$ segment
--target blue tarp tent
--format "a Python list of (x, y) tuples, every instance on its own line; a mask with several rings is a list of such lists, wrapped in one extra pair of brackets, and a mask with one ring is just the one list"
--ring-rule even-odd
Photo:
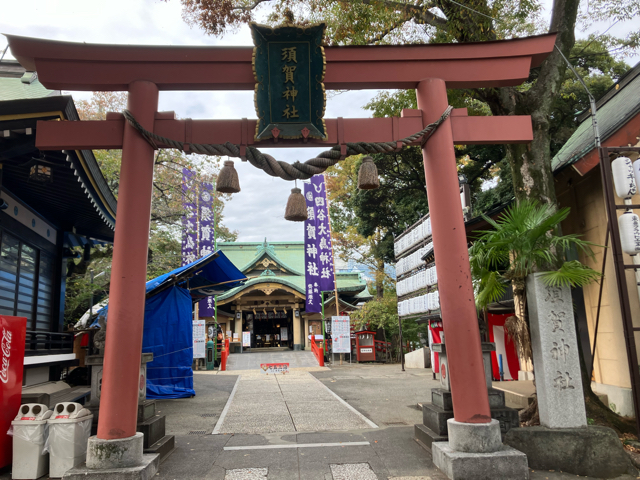
[[(147, 397), (152, 399), (167, 398), (182, 398), (196, 395), (193, 386), (193, 372), (191, 368), (193, 357), (192, 307), (194, 302), (211, 295), (219, 294), (236, 287), (246, 280), (246, 276), (233, 265), (220, 250), (191, 263), (147, 282), (146, 287), (147, 296), (144, 320), (143, 353), (154, 353), (154, 360), (147, 364)], [(99, 311), (98, 316), (106, 316), (108, 306)]]
[(192, 319), (192, 301), (188, 290), (173, 286), (150, 298), (146, 301), (143, 340), (143, 353), (153, 353), (153, 361), (147, 364), (147, 397), (152, 399), (163, 398), (182, 398), (196, 395), (193, 386), (193, 372), (191, 367), (193, 358)]

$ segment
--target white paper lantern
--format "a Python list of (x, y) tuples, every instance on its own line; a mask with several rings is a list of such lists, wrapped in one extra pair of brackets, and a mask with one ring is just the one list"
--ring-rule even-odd
[(618, 218), (622, 250), (629, 255), (634, 255), (640, 253), (640, 218), (634, 213), (630, 212), (626, 212)]
[(625, 199), (635, 195), (637, 191), (636, 178), (634, 172), (634, 168), (631, 161), (628, 157), (618, 157), (612, 162), (611, 166), (613, 174), (613, 178), (616, 194), (621, 198)]
[(636, 184), (636, 186), (640, 184), (640, 159), (639, 159), (634, 162), (633, 163), (633, 168), (635, 176)]

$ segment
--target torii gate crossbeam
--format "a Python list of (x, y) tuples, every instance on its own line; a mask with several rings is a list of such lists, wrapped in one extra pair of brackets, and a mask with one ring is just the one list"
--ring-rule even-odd
[[(114, 249), (110, 303), (98, 439), (128, 439), (135, 434), (138, 387), (138, 366), (140, 362), (153, 165), (153, 149), (136, 131), (116, 114), (103, 122), (38, 122), (36, 146), (43, 149), (64, 148), (123, 148)], [(215, 138), (215, 121), (179, 121), (157, 112), (159, 90), (253, 90), (255, 83), (251, 66), (252, 47), (162, 47), (82, 44), (44, 40), (8, 35), (12, 53), (27, 70), (37, 70), (41, 83), (49, 89), (129, 91), (128, 108), (145, 130), (181, 135), (186, 141)], [(416, 88), (419, 109), (397, 119), (361, 119), (347, 136), (351, 119), (328, 121), (329, 142), (299, 143), (295, 146), (319, 146), (371, 140), (371, 131), (380, 136), (375, 141), (399, 139), (401, 130), (412, 134), (438, 119), (448, 104), (446, 88), (498, 87), (521, 84), (554, 48), (555, 34), (515, 40), (469, 44), (352, 47), (327, 47), (325, 85), (327, 89)], [(432, 224), (434, 249), (438, 252), (438, 278), (449, 365), (455, 421), (466, 423), (486, 423), (491, 422), (455, 160), (454, 143), (522, 143), (533, 139), (529, 117), (465, 117), (463, 111), (443, 122), (422, 149)], [(224, 141), (252, 142), (247, 120), (230, 120), (222, 128), (230, 137)], [(277, 144), (264, 141), (263, 146), (292, 146), (291, 141)]]

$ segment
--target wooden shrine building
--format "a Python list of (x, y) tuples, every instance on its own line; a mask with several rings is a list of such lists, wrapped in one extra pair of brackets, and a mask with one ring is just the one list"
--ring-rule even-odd
[[(239, 339), (242, 331), (251, 331), (251, 348), (280, 346), (297, 350), (310, 348), (309, 334), (322, 335), (321, 314), (306, 314), (305, 306), (304, 242), (268, 242), (265, 238), (265, 242), (220, 242), (217, 247), (250, 279), (245, 284), (217, 297), (219, 322), (224, 330), (237, 333)], [(336, 272), (340, 312), (355, 311), (357, 304), (372, 299), (366, 283), (359, 272)], [(325, 315), (328, 319), (335, 314), (334, 292), (325, 292)]]
[(35, 72), (28, 72), (16, 61), (2, 60), (0, 67), (0, 314), (28, 318), (23, 383), (29, 385), (60, 379), (61, 368), (77, 364), (76, 356), (73, 352), (73, 334), (64, 332), (65, 291), (67, 266), (71, 257), (82, 254), (88, 257), (93, 245), (113, 242), (116, 211), (116, 200), (105, 180), (91, 151), (71, 149), (40, 149), (35, 146), (39, 120), (75, 121), (80, 120), (72, 97), (60, 95), (60, 91), (44, 88)]

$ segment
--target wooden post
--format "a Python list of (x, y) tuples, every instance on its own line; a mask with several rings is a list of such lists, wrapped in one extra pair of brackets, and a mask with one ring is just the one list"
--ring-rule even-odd
[[(456, 421), (464, 423), (489, 423), (491, 420), (472, 282), (459, 188), (450, 116), (439, 127), (423, 147), (424, 166), (432, 225), (434, 250), (438, 259), (436, 264), (441, 307), (449, 367), (454, 415)], [(424, 125), (434, 122), (448, 106), (446, 86), (442, 79), (425, 79), (418, 84), (417, 97), (418, 106), (422, 111)]]
[[(136, 434), (136, 426), (142, 340), (145, 300), (145, 290), (154, 161), (154, 150), (133, 127), (126, 123), (124, 129), (124, 136), (119, 188), (118, 205), (113, 253), (111, 285), (105, 353), (101, 403), (97, 435), (100, 440), (117, 439), (130, 437)], [(149, 81), (135, 81), (129, 85), (128, 108), (144, 128), (153, 130), (158, 101), (158, 87)]]

